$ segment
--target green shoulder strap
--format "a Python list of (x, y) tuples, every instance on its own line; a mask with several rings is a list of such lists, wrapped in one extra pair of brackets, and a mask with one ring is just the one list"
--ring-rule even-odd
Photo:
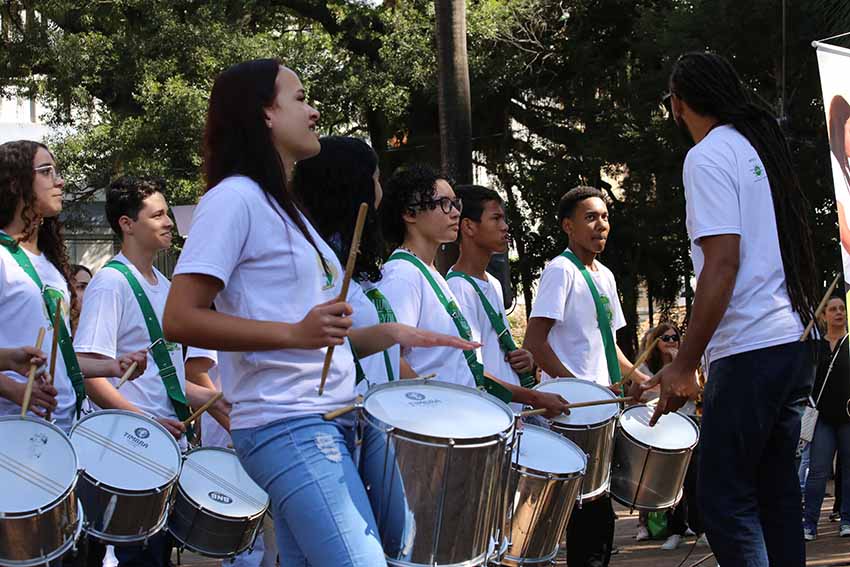
[[(446, 279), (450, 279), (460, 277), (469, 283), (473, 288), (477, 294), (488, 318), (497, 335), (501, 348), (506, 354), (518, 349), (509, 330), (504, 323), (501, 312), (497, 312), (473, 278), (462, 272), (452, 270), (447, 274)], [(520, 384), (526, 388), (532, 388), (537, 384), (532, 374), (526, 372), (524, 373), (517, 373), (520, 379)]]
[(616, 350), (616, 345), (611, 328), (611, 321), (608, 313), (602, 301), (593, 279), (586, 267), (571, 250), (567, 249), (561, 255), (571, 261), (579, 270), (587, 284), (593, 298), (597, 315), (597, 322), (602, 338), (606, 360), (607, 367), (612, 384), (616, 384), (620, 382), (622, 378)]
[[(172, 362), (160, 324), (154, 310), (141, 285), (128, 267), (124, 263), (112, 260), (105, 265), (106, 268), (112, 268), (122, 273), (129, 284), (137, 300), (147, 327), (151, 343), (156, 343), (151, 350), (153, 358), (158, 368), (160, 376), (176, 414), (180, 420), (185, 420), (191, 415), (185, 395), (180, 385), (176, 370)], [(187, 437), (192, 438), (192, 432), (187, 428)]]
[(352, 353), (353, 358), (355, 366), (356, 379), (355, 384), (358, 384), (364, 380), (366, 380), (366, 376), (361, 364), (360, 359), (353, 344), (349, 341), (349, 346)]
[[(378, 315), (380, 323), (395, 323), (397, 320), (391, 307), (385, 296), (375, 287), (365, 292), (366, 295), (374, 305)], [(389, 354), (386, 349), (383, 354), (388, 380), (392, 381), (395, 379)]]
[[(43, 284), (37, 272), (25, 252), (19, 245), (17, 241), (8, 235), (0, 233), (0, 244), (7, 248), (12, 256), (23, 270), (33, 281), (41, 292), (46, 306), (51, 323), (55, 320), (56, 309), (61, 309), (61, 302), (64, 296), (59, 290), (50, 289)], [(76, 417), (79, 418), (86, 395), (83, 376), (73, 346), (71, 338), (63, 318), (60, 317), (58, 343), (65, 365), (67, 373), (75, 393), (75, 401)]]
[[(418, 258), (407, 252), (397, 250), (390, 257), (388, 261), (399, 260), (406, 260), (418, 268), (430, 285), (436, 296), (451, 318), (457, 329), (460, 337), (466, 340), (471, 340), (471, 332), (468, 323), (454, 301), (447, 298), (429, 270)], [(512, 393), (500, 384), (484, 376), (484, 366), (478, 362), (474, 350), (464, 351), (464, 356), (475, 380), (477, 386), (508, 404), (512, 399)]]

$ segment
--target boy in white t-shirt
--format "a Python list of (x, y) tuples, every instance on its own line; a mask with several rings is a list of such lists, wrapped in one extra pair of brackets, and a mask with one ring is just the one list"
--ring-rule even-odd
[[(492, 255), (506, 252), (509, 243), (508, 230), (502, 199), (495, 190), (476, 185), (456, 186), (455, 191), (463, 204), (460, 220), (459, 234), (460, 254), (457, 261), (447, 275), (447, 281), (471, 329), (473, 340), (482, 344), (477, 353), (486, 371), (501, 380), (517, 386), (533, 387), (535, 383), (533, 375), (534, 365), (533, 357), (528, 350), (516, 348), (510, 335), (510, 326), (504, 311), (503, 291), (500, 281), (485, 271)], [(515, 411), (521, 411), (520, 404), (513, 404)], [(490, 318), (498, 319), (498, 330)]]
[[(152, 342), (149, 329), (131, 283), (130, 276), (136, 281), (147, 298), (160, 328), (170, 281), (152, 265), (156, 254), (170, 246), (173, 224), (168, 215), (168, 208), (159, 183), (130, 177), (124, 177), (115, 181), (107, 192), (106, 213), (111, 226), (121, 240), (121, 252), (114, 258), (130, 275), (108, 265), (96, 274), (87, 288), (74, 344), (79, 358), (113, 358), (117, 352), (145, 349)], [(179, 344), (166, 342), (166, 351), (181, 391), (186, 393), (183, 401), (170, 399), (161, 375), (170, 371), (160, 368), (152, 352), (148, 352), (147, 369), (141, 377), (117, 390), (115, 379), (100, 378), (88, 380), (86, 384), (88, 395), (97, 406), (141, 413), (153, 418), (181, 440), (186, 428), (181, 424), (188, 405), (198, 407), (215, 395), (215, 391), (185, 382), (182, 348)], [(116, 546), (116, 556), (121, 564), (143, 561), (148, 564), (167, 567), (170, 554), (170, 539), (164, 531), (151, 538), (146, 546)], [(225, 421), (229, 410), (227, 402), (220, 400), (210, 410), (211, 414)]]
[[(610, 228), (607, 209), (602, 192), (595, 188), (580, 186), (570, 190), (560, 200), (558, 214), (560, 225), (569, 238), (569, 246), (565, 252), (548, 263), (541, 276), (524, 343), (542, 369), (543, 379), (574, 376), (617, 390), (621, 375), (632, 370), (632, 365), (616, 344), (615, 332), (625, 325), (613, 273), (595, 258), (604, 250)], [(567, 551), (569, 565), (607, 564), (612, 550), (615, 518), (610, 498), (606, 496), (574, 510), (567, 529)], [(632, 376), (641, 383), (648, 378), (637, 370)], [(600, 314), (605, 320), (599, 323)]]

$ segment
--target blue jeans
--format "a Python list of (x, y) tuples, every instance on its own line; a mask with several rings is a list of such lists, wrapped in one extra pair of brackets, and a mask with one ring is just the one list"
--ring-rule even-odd
[(814, 382), (814, 351), (810, 344), (796, 342), (725, 357), (711, 364), (704, 396), (704, 411), (701, 430), (698, 493), (703, 512), (706, 533), (719, 563), (725, 567), (802, 567), (805, 563), (805, 551), (800, 514), (801, 497), (795, 457), (804, 405)]
[[(841, 490), (843, 494), (850, 494), (850, 445), (850, 424), (833, 425), (820, 418), (816, 425), (811, 447), (811, 457), (809, 474), (805, 487), (805, 497), (804, 526), (816, 532), (827, 481), (832, 472), (834, 455), (839, 452), (839, 463), (842, 468), (840, 477), (842, 484)], [(842, 524), (850, 524), (850, 498), (842, 498), (840, 514)]]
[(245, 470), (270, 496), (281, 565), (288, 567), (314, 566), (369, 567), (386, 565), (374, 518), (366, 493), (351, 456), (349, 443), (353, 443), (353, 429), (325, 420), (318, 414), (280, 420), (258, 428), (232, 430), (234, 447)]
[(798, 470), (798, 474), (801, 492), (805, 493), (805, 487), (810, 467), (810, 457), (811, 445), (810, 443), (806, 443), (801, 452)]

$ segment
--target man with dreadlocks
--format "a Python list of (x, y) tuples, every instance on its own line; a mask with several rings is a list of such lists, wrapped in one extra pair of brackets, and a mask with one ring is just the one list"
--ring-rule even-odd
[(722, 566), (802, 566), (805, 562), (799, 488), (794, 461), (804, 403), (814, 379), (813, 348), (799, 339), (817, 304), (816, 271), (807, 217), (808, 205), (793, 168), (788, 145), (768, 105), (745, 89), (729, 61), (711, 53), (687, 53), (676, 61), (670, 79), (669, 109), (675, 122), (694, 146), (686, 156), (683, 174), (688, 229), (697, 284), (691, 319), (677, 358), (640, 387), (645, 390), (661, 383), (661, 396), (652, 424), (663, 414), (680, 408), (697, 387), (694, 373), (704, 355), (709, 373), (704, 396), (699, 487), (708, 540)]

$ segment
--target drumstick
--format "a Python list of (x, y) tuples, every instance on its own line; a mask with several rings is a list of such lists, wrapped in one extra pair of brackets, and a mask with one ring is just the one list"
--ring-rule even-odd
[[(61, 302), (57, 302), (53, 324), (53, 331), (51, 353), (49, 367), (49, 373), (47, 383), (52, 385), (54, 377), (57, 349), (59, 331), (59, 327), (61, 320)], [(50, 421), (53, 413), (48, 409), (45, 416), (46, 421)]]
[(326, 413), (323, 415), (323, 419), (327, 421), (331, 421), (357, 408), (357, 407), (363, 400), (363, 396), (357, 396), (354, 404), (350, 404), (348, 405)]
[(814, 325), (817, 319), (821, 314), (826, 305), (839, 280), (841, 273), (834, 278), (834, 279), (821, 300), (811, 321), (809, 322), (799, 340), (802, 342), (806, 340)]
[(182, 422), (184, 426), (188, 426), (190, 424), (220, 399), (223, 397), (223, 392), (218, 391), (210, 400), (205, 403), (197, 410), (185, 420)]
[[(21, 417), (25, 417), (29, 407), (37, 366), (36, 364), (31, 364), (28, 376), (28, 381), (25, 390), (22, 406)], [(36, 349), (41, 350), (46, 331), (42, 326), (39, 330), (35, 347)]]
[(643, 364), (649, 355), (660, 341), (660, 337), (656, 337), (652, 343), (641, 353), (626, 376), (621, 380), (622, 387), (625, 388), (631, 380), (631, 377), (638, 367)]
[[(347, 262), (341, 290), (338, 300), (343, 301), (346, 299), (357, 256), (359, 249), (359, 245), (368, 210), (368, 206), (365, 202), (360, 205), (357, 217), (354, 232)], [(323, 393), (334, 349), (334, 345), (330, 345), (327, 349), (326, 355), (324, 361), (318, 393), (321, 397)]]
[[(632, 400), (628, 398), (609, 398), (609, 399), (580, 402), (565, 405), (563, 409), (571, 409), (619, 403), (625, 403)], [(520, 417), (524, 417), (536, 415), (542, 415), (551, 410), (547, 408), (537, 408), (539, 409), (527, 410), (520, 413)]]
[[(116, 390), (121, 388), (124, 384), (135, 371), (138, 367), (138, 362), (133, 362), (121, 377), (116, 387)], [(146, 353), (156, 345), (165, 339), (160, 338), (155, 341), (148, 346), (145, 350)]]

